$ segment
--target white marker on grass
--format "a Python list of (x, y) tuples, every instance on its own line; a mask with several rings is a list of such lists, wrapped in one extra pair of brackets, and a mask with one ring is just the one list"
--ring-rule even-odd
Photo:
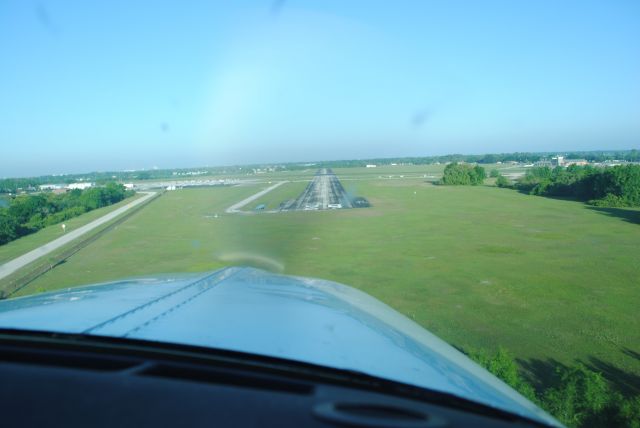
[(65, 232), (66, 234), (66, 224), (63, 223), (61, 226), (64, 234)]

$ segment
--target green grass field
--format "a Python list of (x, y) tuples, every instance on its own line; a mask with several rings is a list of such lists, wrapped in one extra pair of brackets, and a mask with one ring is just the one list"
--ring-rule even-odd
[[(360, 179), (342, 182), (349, 192), (369, 198), (372, 208), (318, 212), (290, 212), (271, 214), (210, 216), (265, 187), (251, 186), (182, 190), (166, 193), (127, 221), (21, 291), (23, 294), (131, 276), (170, 272), (201, 271), (233, 264), (251, 264), (293, 274), (324, 278), (355, 286), (382, 300), (457, 347), (494, 349), (501, 345), (512, 352), (533, 376), (542, 377), (552, 362), (568, 364), (579, 360), (601, 371), (620, 386), (640, 378), (640, 316), (640, 212), (632, 210), (596, 209), (579, 202), (536, 197), (488, 186), (470, 187), (435, 186), (422, 179), (381, 179), (365, 170)], [(293, 189), (284, 187), (264, 200), (271, 205)]]
[(254, 210), (258, 205), (265, 204), (265, 210), (277, 210), (280, 208), (280, 204), (289, 200), (297, 198), (306, 187), (310, 180), (299, 180), (286, 183), (273, 190), (245, 207), (243, 209), (247, 211)]

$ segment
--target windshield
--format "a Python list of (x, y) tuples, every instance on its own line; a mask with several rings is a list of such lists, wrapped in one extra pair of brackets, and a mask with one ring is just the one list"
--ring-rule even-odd
[[(131, 287), (151, 283), (166, 291), (190, 274), (199, 277), (238, 265), (278, 274), (327, 280), (351, 286), (379, 300), (459, 350), (569, 426), (640, 419), (640, 288), (640, 3), (633, 1), (413, 1), (371, 2), (257, 0), (234, 2), (141, 2), (7, 1), (0, 3), (0, 296), (0, 327), (50, 329), (53, 324), (32, 309), (62, 300), (74, 303), (74, 287), (133, 278)], [(49, 310), (50, 319), (73, 312), (58, 328), (75, 332), (103, 322), (90, 304)], [(248, 298), (232, 301), (241, 308), (243, 326), (258, 328), (265, 310), (248, 311)], [(362, 351), (357, 340), (346, 338), (330, 345), (344, 355)], [(364, 342), (369, 355), (399, 344)], [(137, 296), (123, 288), (120, 315)], [(309, 315), (302, 310), (286, 313), (292, 323)], [(153, 339), (180, 342), (166, 329)], [(251, 351), (272, 349), (254, 337)], [(298, 358), (321, 363), (316, 354), (300, 353)], [(428, 377), (417, 378), (419, 386), (435, 387)], [(326, 360), (327, 365), (352, 368), (349, 364)], [(211, 339), (209, 346), (231, 345)], [(268, 300), (277, 309), (281, 299)]]

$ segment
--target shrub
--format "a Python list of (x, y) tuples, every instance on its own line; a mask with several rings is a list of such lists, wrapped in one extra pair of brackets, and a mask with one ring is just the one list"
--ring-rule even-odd
[(625, 398), (619, 393), (612, 390), (602, 374), (589, 369), (584, 365), (580, 363), (572, 367), (557, 367), (556, 372), (555, 386), (549, 388), (541, 394), (537, 394), (533, 386), (522, 377), (513, 356), (503, 348), (499, 348), (496, 353), (490, 354), (485, 351), (474, 351), (467, 353), (470, 357), (524, 396), (551, 414), (566, 425), (574, 427), (603, 427), (614, 426), (640, 428), (640, 396)]
[(486, 172), (484, 168), (478, 165), (472, 167), (466, 164), (451, 163), (445, 167), (442, 180), (442, 184), (451, 185), (475, 185), (482, 184), (486, 176)]
[(499, 175), (496, 180), (495, 185), (496, 183), (496, 186), (504, 188), (506, 187), (510, 187), (511, 185), (510, 181), (505, 177), (503, 175)]
[(588, 203), (595, 206), (602, 207), (625, 207), (629, 206), (628, 202), (623, 198), (619, 196), (609, 193), (604, 198), (591, 200)]
[(620, 410), (616, 423), (617, 421), (621, 427), (624, 424), (631, 428), (640, 428), (640, 396), (636, 396), (636, 397), (623, 401), (620, 406)]
[(495, 354), (489, 354), (484, 351), (474, 351), (469, 354), (470, 357), (484, 367), (490, 372), (529, 399), (534, 402), (538, 401), (533, 387), (522, 378), (514, 358), (508, 351), (503, 348), (499, 348)]
[(520, 190), (528, 191), (533, 195), (571, 197), (578, 199), (588, 201), (594, 205), (615, 207), (632, 206), (640, 206), (640, 165), (626, 165), (603, 169), (598, 169), (591, 166), (580, 166), (572, 165), (566, 168), (558, 167), (552, 170), (547, 167), (533, 168), (526, 173), (524, 177), (518, 180), (517, 186)]
[(546, 391), (543, 396), (543, 401), (545, 408), (562, 422), (572, 426), (581, 426), (586, 419), (592, 419), (606, 408), (608, 404), (610, 393), (608, 385), (601, 375), (588, 369), (582, 363), (562, 371), (559, 368), (556, 372), (560, 379), (559, 385)]

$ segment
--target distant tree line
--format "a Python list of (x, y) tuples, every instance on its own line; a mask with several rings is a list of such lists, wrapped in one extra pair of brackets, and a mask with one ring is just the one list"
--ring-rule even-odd
[(37, 191), (39, 185), (54, 183), (72, 183), (80, 181), (88, 181), (100, 184), (105, 184), (110, 181), (155, 180), (174, 178), (190, 174), (216, 175), (229, 174), (253, 174), (254, 169), (270, 168), (275, 171), (300, 170), (315, 168), (364, 167), (369, 164), (383, 165), (398, 164), (427, 165), (425, 164), (463, 162), (468, 163), (491, 164), (502, 162), (508, 162), (531, 163), (557, 155), (563, 155), (567, 158), (582, 158), (589, 161), (600, 162), (611, 160), (617, 160), (631, 162), (640, 162), (640, 151), (635, 149), (624, 151), (594, 151), (565, 153), (551, 152), (540, 152), (536, 153), (524, 152), (473, 155), (453, 154), (438, 156), (380, 158), (321, 161), (310, 163), (297, 162), (293, 163), (242, 165), (227, 166), (129, 171), (93, 172), (81, 174), (53, 175), (25, 178), (10, 178), (0, 179), (0, 193), (17, 193), (21, 191)]
[(76, 189), (62, 194), (42, 193), (31, 195), (20, 195), (11, 199), (8, 207), (0, 207), (0, 245), (6, 243), (50, 225), (56, 224), (95, 209), (113, 204), (120, 201), (133, 194), (133, 191), (128, 191), (121, 185), (111, 181), (103, 187), (96, 187), (83, 190)]
[(484, 168), (478, 165), (472, 166), (472, 165), (457, 163), (454, 162), (449, 164), (445, 167), (441, 183), (447, 185), (478, 185), (483, 183), (486, 176), (486, 172)]
[(533, 167), (513, 186), (534, 195), (568, 197), (586, 201), (596, 206), (627, 207), (640, 206), (640, 165), (629, 164), (606, 168), (597, 168), (590, 166), (582, 166), (572, 165), (566, 168), (558, 167), (552, 169), (548, 167)]
[(516, 362), (511, 354), (502, 348), (493, 354), (482, 351), (473, 351), (468, 353), (471, 358), (533, 402), (570, 427), (631, 427), (640, 428), (640, 395), (624, 397), (620, 392), (613, 390), (601, 373), (594, 371), (580, 363), (570, 367), (560, 366), (556, 368), (555, 379), (552, 379), (552, 386), (543, 391), (538, 391), (521, 375)]
[(567, 159), (578, 159), (582, 158), (592, 162), (601, 162), (613, 160), (617, 160), (629, 162), (640, 162), (640, 151), (636, 149), (634, 149), (627, 151), (602, 151), (580, 152), (570, 152), (564, 154)]
[[(340, 160), (316, 162), (312, 165), (319, 168), (363, 167), (369, 164), (383, 165), (396, 164), (406, 164), (421, 165), (437, 163), (452, 163), (456, 162), (490, 164), (510, 162), (527, 163), (533, 163), (559, 154), (569, 159), (584, 159), (594, 162), (602, 162), (610, 160), (616, 160), (628, 162), (640, 162), (640, 150), (634, 149), (623, 151), (582, 151), (561, 153), (557, 152), (522, 152), (472, 155), (452, 154), (438, 156), (383, 158), (374, 158), (354, 160)], [(283, 169), (300, 169), (309, 168), (309, 164), (301, 164), (283, 164)]]

